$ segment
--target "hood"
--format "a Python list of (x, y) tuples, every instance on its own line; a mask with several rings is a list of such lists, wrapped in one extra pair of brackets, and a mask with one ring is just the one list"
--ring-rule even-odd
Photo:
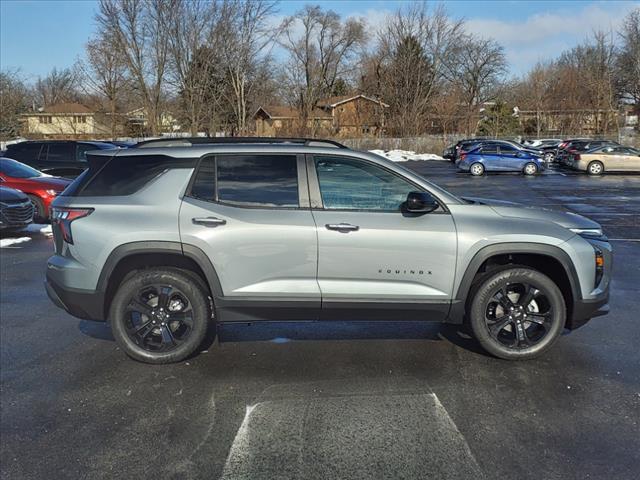
[(500, 216), (553, 222), (567, 229), (599, 229), (602, 227), (598, 223), (590, 219), (575, 213), (550, 209), (539, 207), (527, 206), (513, 202), (480, 198), (472, 197), (463, 197), (464, 200), (479, 204), (486, 205), (490, 207)]
[(28, 198), (23, 192), (11, 188), (5, 187), (0, 187), (0, 201), (4, 202), (9, 201), (18, 201), (27, 200)]
[(43, 188), (47, 188), (52, 189), (57, 191), (61, 191), (65, 189), (72, 181), (72, 180), (60, 177), (46, 176), (36, 177), (26, 179), (30, 182), (40, 184)]

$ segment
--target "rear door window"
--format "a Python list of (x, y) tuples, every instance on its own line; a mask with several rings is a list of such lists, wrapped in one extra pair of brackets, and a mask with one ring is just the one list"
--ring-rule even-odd
[(481, 153), (490, 155), (494, 155), (498, 153), (498, 149), (497, 145), (493, 144), (488, 144), (490, 145), (486, 145), (481, 148)]
[(222, 155), (216, 157), (216, 171), (217, 201), (239, 206), (295, 208), (299, 206), (297, 159), (295, 155)]
[(75, 162), (76, 160), (75, 144), (71, 142), (62, 142), (58, 143), (52, 143), (48, 144), (48, 153), (46, 159), (47, 162), (56, 163), (63, 163)]
[(499, 149), (500, 154), (508, 156), (514, 156), (517, 154), (518, 150), (514, 147), (506, 145), (501, 145), (500, 144)]

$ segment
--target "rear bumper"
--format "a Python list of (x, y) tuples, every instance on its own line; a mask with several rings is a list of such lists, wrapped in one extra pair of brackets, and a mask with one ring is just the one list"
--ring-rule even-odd
[(53, 303), (75, 317), (82, 319), (96, 321), (105, 321), (104, 308), (104, 294), (100, 291), (65, 288), (58, 284), (48, 276), (45, 281), (46, 292)]

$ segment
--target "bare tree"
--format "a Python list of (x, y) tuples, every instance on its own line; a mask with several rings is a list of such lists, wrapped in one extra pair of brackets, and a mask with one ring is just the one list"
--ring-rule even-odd
[(484, 39), (469, 35), (458, 44), (455, 61), (450, 62), (448, 72), (449, 78), (459, 86), (462, 96), (462, 100), (466, 107), (467, 116), (466, 134), (475, 132), (475, 122), (477, 111), (483, 103), (493, 98), (493, 94), (500, 81), (508, 69), (503, 47), (491, 39)]
[[(337, 13), (330, 10), (325, 12), (318, 6), (307, 6), (293, 16), (286, 19), (283, 39), (281, 43), (289, 55), (284, 71), (288, 87), (296, 94), (293, 102), (301, 112), (302, 121), (304, 125), (319, 99), (333, 94), (337, 82), (355, 70), (354, 61), (359, 48), (364, 45), (366, 38), (364, 24), (361, 20), (349, 19), (343, 22)], [(302, 34), (297, 34), (300, 24), (302, 28)]]
[(170, 15), (166, 18), (169, 43), (170, 78), (179, 95), (184, 116), (192, 134), (196, 134), (216, 109), (222, 99), (223, 92), (220, 88), (225, 73), (220, 53), (224, 40), (222, 23), (228, 21), (229, 6), (228, 2), (211, 2), (204, 0), (171, 0)]
[(640, 7), (629, 13), (625, 19), (620, 33), (621, 45), (619, 56), (617, 60), (617, 67), (618, 86), (621, 96), (630, 97), (636, 105), (640, 105)]
[(451, 21), (442, 5), (431, 11), (424, 2), (400, 9), (388, 20), (386, 26), (380, 35), (378, 53), (381, 60), (381, 71), (382, 95), (391, 102), (392, 109), (391, 113), (400, 135), (417, 134), (422, 131), (433, 100), (444, 88), (446, 81), (446, 71), (454, 61), (454, 55), (463, 37), (463, 21)]
[(274, 29), (268, 22), (271, 15), (275, 13), (276, 2), (265, 0), (255, 0), (249, 1), (231, 0), (225, 4), (223, 15), (225, 28), (222, 33), (224, 40), (224, 47), (221, 51), (223, 63), (226, 69), (226, 77), (230, 87), (228, 93), (235, 119), (235, 131), (240, 134), (246, 134), (248, 130), (248, 109), (256, 84), (257, 73), (268, 61), (270, 50), (280, 32), (278, 28)]
[(117, 54), (121, 56), (133, 81), (133, 85), (142, 99), (150, 134), (157, 135), (160, 131), (161, 106), (163, 99), (163, 90), (167, 66), (169, 44), (166, 26), (172, 4), (167, 0), (100, 0), (99, 7), (96, 19), (102, 35), (112, 36)]
[(78, 101), (77, 83), (78, 79), (74, 71), (70, 68), (62, 69), (53, 68), (47, 76), (38, 78), (35, 85), (35, 90), (37, 101), (40, 105), (44, 106), (51, 105), (62, 102)]
[(109, 114), (110, 132), (112, 139), (117, 137), (119, 121), (119, 106), (125, 94), (125, 90), (128, 86), (128, 80), (126, 76), (126, 65), (115, 47), (115, 43), (112, 37), (104, 33), (89, 41), (86, 46), (86, 60), (77, 63), (77, 68), (80, 74), (83, 88), (87, 93), (97, 95), (100, 100), (106, 103), (106, 109)]
[(21, 130), (20, 114), (27, 110), (30, 101), (29, 94), (29, 90), (20, 76), (18, 71), (5, 70), (0, 72), (0, 139), (4, 140), (12, 138), (19, 135)]

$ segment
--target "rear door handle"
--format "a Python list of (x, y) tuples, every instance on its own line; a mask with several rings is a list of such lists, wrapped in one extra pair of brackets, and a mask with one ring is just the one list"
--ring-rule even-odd
[(214, 227), (224, 225), (226, 224), (226, 220), (213, 217), (198, 217), (196, 218), (192, 218), (192, 223), (197, 225), (201, 225), (209, 227)]
[(354, 231), (358, 231), (359, 230), (359, 226), (346, 223), (340, 223), (338, 224), (326, 224), (326, 228), (330, 230), (334, 230), (344, 232)]

